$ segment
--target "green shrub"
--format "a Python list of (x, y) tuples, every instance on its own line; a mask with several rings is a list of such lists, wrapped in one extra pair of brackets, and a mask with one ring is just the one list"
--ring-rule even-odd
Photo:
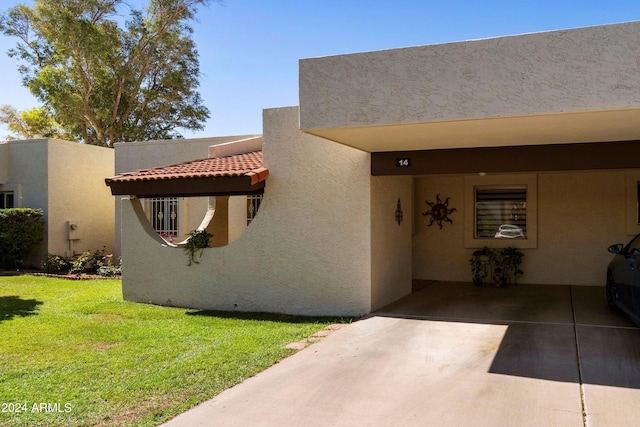
[(121, 259), (119, 259), (117, 264), (114, 263), (114, 259), (112, 254), (107, 254), (101, 259), (103, 260), (98, 261), (99, 267), (97, 271), (97, 274), (103, 277), (112, 277), (121, 275), (121, 270), (122, 266)]
[(58, 274), (65, 274), (69, 272), (71, 268), (71, 259), (63, 256), (48, 253), (46, 258), (43, 262), (41, 266), (42, 270), (47, 273)]
[(75, 274), (96, 274), (98, 270), (101, 265), (100, 263), (106, 254), (106, 250), (97, 250), (93, 252), (86, 251), (79, 255), (74, 258), (71, 262), (71, 268), (70, 273)]
[(77, 275), (88, 274), (96, 274), (105, 277), (112, 277), (121, 275), (121, 262), (120, 258), (115, 264), (113, 254), (106, 254), (106, 249), (93, 251), (86, 251), (81, 254), (71, 257), (66, 257), (52, 254), (48, 254), (46, 259), (42, 264), (41, 268), (45, 273), (60, 274), (73, 274)]
[(44, 238), (45, 224), (43, 217), (43, 212), (41, 209), (19, 208), (14, 208), (10, 209), (0, 209), (0, 268), (15, 269), (24, 267), (30, 254)]

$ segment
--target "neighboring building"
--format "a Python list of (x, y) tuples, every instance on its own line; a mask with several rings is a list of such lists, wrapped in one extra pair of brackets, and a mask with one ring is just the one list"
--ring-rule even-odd
[[(122, 202), (123, 294), (130, 300), (205, 309), (279, 312), (315, 315), (359, 315), (373, 311), (411, 292), (412, 280), (471, 281), (469, 259), (475, 248), (516, 246), (525, 253), (521, 283), (589, 285), (604, 285), (609, 243), (623, 242), (640, 231), (639, 204), (640, 185), (640, 22), (300, 60), (300, 106), (264, 110), (263, 165), (267, 173), (254, 180), (259, 167), (178, 176), (166, 169), (149, 183), (137, 186), (134, 175), (120, 180), (119, 194), (152, 195), (159, 181), (172, 189), (172, 195), (193, 195), (191, 188), (203, 188), (198, 195), (219, 196), (265, 192), (260, 211), (241, 236), (230, 245), (206, 249), (199, 264), (188, 267), (181, 249), (165, 244), (151, 233), (138, 197)], [(214, 166), (234, 163), (234, 156)]]
[(114, 153), (112, 149), (53, 139), (35, 139), (0, 142), (0, 208), (18, 207), (43, 209), (46, 228), (44, 241), (30, 259), (30, 264), (38, 267), (48, 253), (67, 256), (89, 250), (102, 250), (113, 251), (114, 226), (113, 200), (108, 189), (104, 188), (104, 177), (114, 173)]

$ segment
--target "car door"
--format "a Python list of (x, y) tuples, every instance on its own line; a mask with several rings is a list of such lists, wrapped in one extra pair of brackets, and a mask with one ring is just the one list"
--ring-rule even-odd
[(619, 257), (619, 263), (616, 280), (619, 299), (628, 310), (634, 311), (634, 304), (640, 304), (640, 289), (637, 288), (640, 283), (640, 235), (634, 238), (623, 250)]
[(635, 257), (636, 261), (634, 274), (630, 285), (631, 301), (630, 310), (632, 311), (634, 320), (637, 323), (640, 319), (640, 254)]

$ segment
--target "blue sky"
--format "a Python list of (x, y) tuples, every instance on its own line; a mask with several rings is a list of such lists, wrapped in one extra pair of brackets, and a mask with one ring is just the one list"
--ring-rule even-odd
[[(211, 114), (204, 131), (195, 133), (185, 132), (185, 137), (199, 137), (262, 133), (261, 115), (264, 108), (298, 105), (298, 59), (414, 46), (640, 20), (640, 0), (526, 1), (513, 0), (497, 1), (369, 0), (283, 0), (269, 1), (247, 0), (225, 0), (225, 5), (213, 4), (199, 9), (198, 21), (193, 24), (195, 40), (200, 54), (201, 76), (200, 92)], [(0, 104), (10, 104), (21, 110), (37, 106), (38, 102), (22, 87), (16, 60), (8, 57), (5, 52), (15, 44), (15, 40), (0, 36), (0, 67), (3, 87), (0, 93)], [(0, 8), (2, 12), (19, 3), (33, 4), (32, 1), (1, 0)], [(147, 4), (142, 0), (128, 0), (133, 5)], [(7, 133), (0, 128), (0, 140)]]

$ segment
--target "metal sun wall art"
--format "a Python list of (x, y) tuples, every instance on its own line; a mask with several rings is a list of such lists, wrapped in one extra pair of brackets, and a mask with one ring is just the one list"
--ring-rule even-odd
[(440, 198), (438, 193), (436, 196), (436, 202), (430, 202), (427, 200), (425, 200), (427, 204), (432, 208), (421, 214), (424, 216), (430, 215), (430, 221), (428, 226), (432, 226), (435, 221), (441, 230), (442, 228), (442, 222), (448, 222), (452, 224), (454, 222), (447, 216), (457, 210), (454, 208), (449, 209), (448, 204), (451, 197), (447, 197), (444, 202)]

